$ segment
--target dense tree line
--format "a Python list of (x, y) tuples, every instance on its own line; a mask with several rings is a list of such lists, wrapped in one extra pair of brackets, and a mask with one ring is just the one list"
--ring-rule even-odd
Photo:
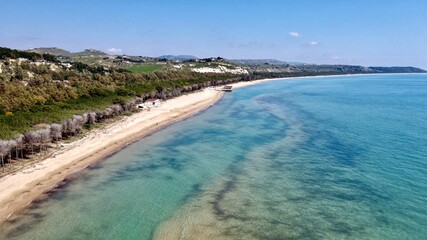
[(88, 128), (95, 123), (102, 122), (110, 118), (115, 117), (125, 112), (134, 110), (138, 104), (143, 102), (143, 98), (136, 98), (122, 104), (117, 104), (102, 110), (99, 110), (95, 112), (88, 112), (80, 115), (76, 115), (71, 118), (65, 120), (61, 123), (54, 123), (25, 132), (10, 140), (0, 140), (0, 166), (4, 167), (6, 163), (10, 163), (14, 160), (24, 159), (36, 152), (47, 151), (49, 144), (58, 142), (60, 140), (65, 139), (80, 134), (85, 127)]
[(136, 109), (136, 106), (148, 98), (159, 98), (166, 99), (178, 96), (182, 94), (202, 89), (206, 87), (227, 84), (234, 82), (241, 81), (241, 77), (230, 78), (207, 81), (187, 85), (180, 87), (168, 88), (160, 86), (153, 91), (143, 94), (128, 101), (119, 101), (115, 104), (102, 110), (92, 111), (79, 115), (75, 115), (71, 118), (65, 120), (61, 123), (55, 123), (47, 124), (34, 130), (27, 131), (19, 135), (12, 139), (6, 140), (0, 140), (0, 152), (1, 166), (4, 167), (6, 163), (10, 163), (14, 160), (20, 160), (28, 157), (37, 152), (46, 151), (51, 143), (55, 143), (61, 140), (80, 134), (84, 128), (89, 128), (91, 125), (105, 121), (105, 120)]

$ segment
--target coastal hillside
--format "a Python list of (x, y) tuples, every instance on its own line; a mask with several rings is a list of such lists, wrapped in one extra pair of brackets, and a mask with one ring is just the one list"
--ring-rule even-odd
[(353, 65), (333, 65), (301, 64), (279, 63), (277, 62), (273, 63), (265, 62), (263, 63), (249, 64), (245, 62), (239, 65), (247, 68), (251, 73), (251, 78), (256, 79), (268, 77), (269, 78), (287, 77), (310, 76), (326, 75), (349, 74), (364, 74), (387, 73), (425, 73), (426, 71), (422, 69), (414, 67), (369, 67)]
[(0, 63), (0, 240), (99, 239), (153, 240), (314, 239), (318, 240), (341, 239), (351, 240), (366, 239), (427, 239), (427, 62), (425, 56), (427, 52), (427, 1), (229, 1), (43, 1), (5, 0), (1, 2)]
[(375, 71), (381, 72), (394, 73), (414, 73), (427, 72), (423, 70), (418, 68), (408, 66), (406, 67), (401, 67), (398, 66), (394, 67), (368, 67), (371, 69)]
[[(220, 85), (243, 80), (243, 75), (237, 74), (225, 67), (222, 71), (200, 72), (193, 70), (204, 67), (207, 62), (201, 63), (191, 63), (190, 67), (181, 67), (172, 63), (162, 61), (149, 63), (160, 67), (149, 70), (139, 69), (150, 65), (129, 65), (137, 67), (134, 71), (128, 70), (128, 65), (123, 69), (120, 64), (109, 66), (98, 64), (88, 64), (76, 61), (68, 61), (47, 53), (43, 54), (16, 50), (5, 48), (0, 48), (0, 166), (4, 167), (14, 163), (21, 163), (23, 159), (33, 159), (37, 154), (45, 152), (59, 141), (70, 139), (110, 119), (137, 111), (137, 105), (150, 98), (168, 99), (207, 87)], [(217, 63), (218, 66), (227, 63)]]
[(1, 124), (0, 139), (7, 139), (12, 138), (40, 124), (48, 124), (62, 121), (76, 114), (98, 110), (114, 104), (123, 104), (137, 97), (144, 99), (153, 97), (165, 99), (180, 95), (184, 92), (193, 91), (204, 87), (238, 81), (243, 81), (274, 77), (286, 77), (341, 74), (426, 72), (421, 69), (410, 67), (371, 67), (340, 65), (291, 65), (277, 60), (229, 61), (220, 57), (199, 59), (192, 56), (181, 56), (179, 61), (177, 56), (172, 60), (165, 58), (154, 58), (138, 56), (112, 56), (98, 50), (88, 49), (78, 53), (74, 53), (58, 48), (37, 48), (30, 51), (23, 51), (5, 48), (0, 48), (0, 118)]
[(109, 55), (99, 50), (93, 49), (86, 49), (82, 51), (78, 52), (71, 52), (60, 48), (52, 47), (48, 47), (46, 48), (35, 48), (27, 50), (29, 52), (37, 53), (42, 54), (50, 54), (56, 56), (71, 57), (92, 56), (96, 57)]
[(72, 56), (72, 54), (71, 52), (60, 48), (52, 47), (40, 47), (42, 48), (37, 48), (29, 49), (28, 52), (32, 52), (42, 54), (50, 54), (56, 56)]
[(223, 84), (229, 82), (242, 80), (242, 76), (231, 71), (209, 72), (200, 72), (166, 63), (157, 63), (163, 67), (152, 71), (132, 71), (116, 66), (89, 65), (79, 62), (62, 61), (51, 55), (0, 48), (0, 120), (1, 124), (0, 139), (10, 139), (40, 124), (58, 123), (77, 114), (99, 110), (115, 104), (123, 105), (137, 97), (144, 99), (151, 98), (158, 98), (165, 99), (174, 97), (186, 92), (197, 90), (207, 86)]
[(36, 145), (40, 152), (49, 142), (71, 137), (109, 118), (135, 111), (136, 105), (149, 98), (167, 99), (207, 87), (221, 85), (234, 82), (276, 77), (289, 77), (323, 75), (411, 72), (426, 72), (423, 70), (411, 67), (371, 67), (340, 65), (293, 65), (277, 61), (257, 61), (231, 62), (220, 57), (199, 59), (186, 56), (185, 59), (156, 58), (137, 56), (113, 56), (91, 48), (75, 54), (58, 48), (41, 48), (30, 51), (23, 51), (0, 47), (0, 140), (0, 156), (9, 160), (13, 159), (12, 149), (16, 149), (15, 156), (21, 151), (24, 155), (34, 151)]

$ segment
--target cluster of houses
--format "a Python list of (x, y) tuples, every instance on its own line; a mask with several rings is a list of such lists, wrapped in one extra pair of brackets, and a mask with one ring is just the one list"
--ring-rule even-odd
[(153, 107), (157, 107), (160, 106), (160, 99), (153, 98), (149, 98), (151, 99), (148, 99), (142, 103), (137, 105), (138, 108), (141, 109), (149, 109)]

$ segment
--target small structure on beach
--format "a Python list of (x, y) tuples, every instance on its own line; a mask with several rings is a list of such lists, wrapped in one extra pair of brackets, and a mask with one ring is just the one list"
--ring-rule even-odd
[(160, 106), (160, 99), (150, 98), (152, 99), (147, 99), (143, 104), (143, 108), (147, 108)]
[(233, 91), (232, 90), (232, 86), (226, 85), (228, 86), (224, 86), (222, 89), (222, 91), (229, 92)]
[(213, 88), (213, 89), (217, 91), (232, 92), (232, 86), (226, 85), (228, 86), (222, 86), (221, 88), (221, 86)]

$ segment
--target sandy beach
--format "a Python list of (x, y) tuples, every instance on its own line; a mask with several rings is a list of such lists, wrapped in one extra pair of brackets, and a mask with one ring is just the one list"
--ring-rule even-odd
[[(238, 88), (245, 87), (261, 83), (264, 83), (270, 81), (277, 81), (292, 80), (308, 78), (322, 78), (338, 76), (352, 76), (367, 75), (365, 74), (344, 74), (342, 75), (329, 75), (311, 76), (293, 77), (277, 78), (259, 79), (260, 80), (247, 81), (230, 84), (234, 88)], [(379, 74), (374, 74), (377, 75), (381, 75)]]
[(52, 156), (42, 161), (13, 174), (8, 175), (0, 179), (0, 202), (2, 203), (0, 209), (0, 223), (7, 219), (12, 215), (21, 211), (33, 201), (40, 197), (63, 181), (72, 174), (87, 167), (91, 164), (104, 158), (118, 151), (130, 143), (174, 122), (182, 120), (211, 106), (223, 96), (222, 92), (207, 89), (165, 101), (158, 107), (153, 108), (149, 111), (143, 111), (124, 118), (101, 129), (97, 129), (90, 132), (83, 138), (63, 146), (59, 151), (54, 152)]
[[(101, 129), (97, 129), (90, 132), (82, 138), (69, 144), (65, 144), (61, 149), (53, 153), (51, 157), (37, 163), (15, 173), (6, 176), (0, 179), (0, 202), (2, 203), (0, 207), (0, 223), (7, 219), (13, 214), (21, 211), (33, 201), (43, 196), (49, 191), (65, 180), (72, 174), (77, 172), (87, 167), (93, 163), (101, 160), (118, 151), (127, 145), (153, 132), (174, 122), (182, 120), (211, 106), (223, 96), (223, 92), (217, 91), (211, 88), (200, 91), (182, 96), (162, 102), (161, 106), (153, 108), (149, 111), (143, 111), (139, 112), (108, 125)], [(289, 80), (303, 78), (307, 77), (295, 77), (291, 78), (282, 78), (257, 80), (246, 82), (240, 82), (232, 84), (233, 88), (239, 88), (254, 85), (262, 82), (282, 80)], [(329, 77), (327, 76), (316, 76), (319, 77)]]

